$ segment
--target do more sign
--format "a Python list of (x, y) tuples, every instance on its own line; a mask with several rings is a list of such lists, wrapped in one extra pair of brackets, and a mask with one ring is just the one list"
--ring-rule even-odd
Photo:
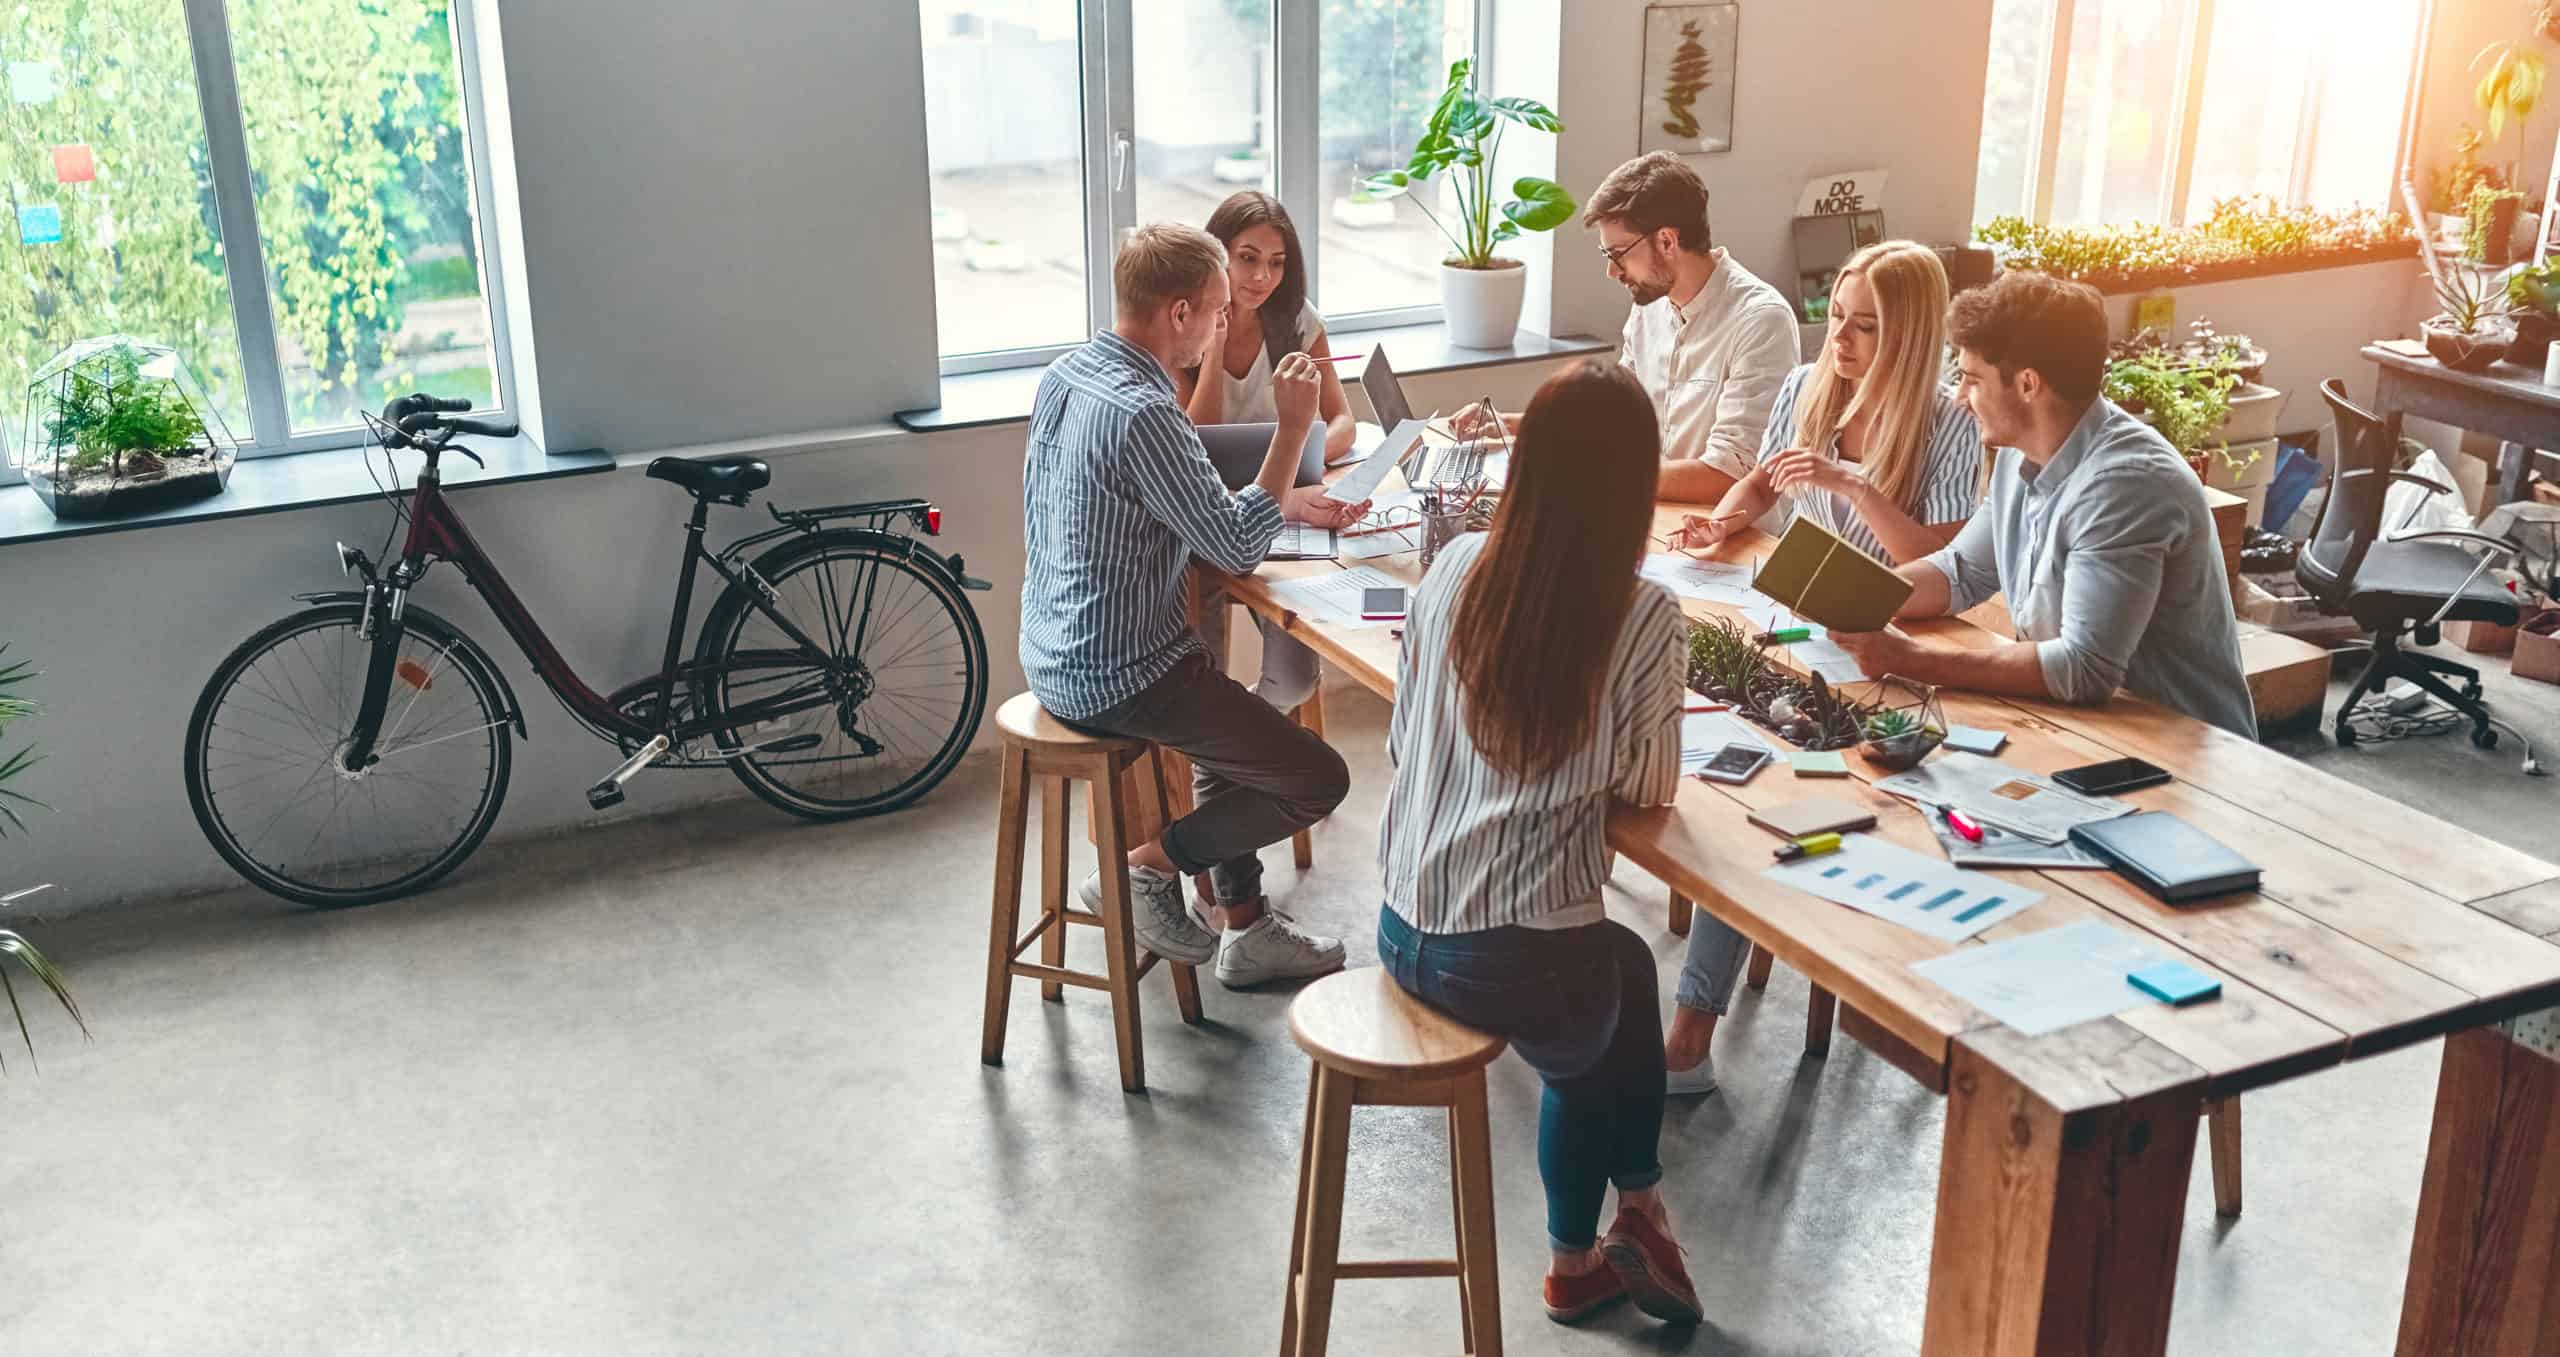
[(1803, 191), (1796, 214), (1801, 217), (1833, 216), (1882, 210), (1888, 171), (1879, 169), (1854, 171), (1819, 177), (1808, 182)]

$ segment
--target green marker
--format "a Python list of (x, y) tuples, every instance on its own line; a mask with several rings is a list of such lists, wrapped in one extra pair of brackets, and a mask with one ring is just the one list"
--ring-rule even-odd
[(1758, 639), (1760, 644), (1792, 644), (1810, 639), (1812, 632), (1809, 626), (1794, 626), (1775, 630), (1762, 634)]

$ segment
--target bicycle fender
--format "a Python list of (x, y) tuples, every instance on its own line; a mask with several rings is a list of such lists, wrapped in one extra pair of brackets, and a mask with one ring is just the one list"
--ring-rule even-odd
[[(504, 714), (520, 739), (530, 740), (520, 702), (504, 672), (481, 647), (450, 621), (412, 599), (405, 606), (406, 617), (422, 619), (429, 627), (438, 629), (464, 647), (492, 680), (505, 710)], [(298, 601), (316, 605), (350, 604), (362, 609), (368, 598), (363, 590), (296, 593), (292, 597)]]

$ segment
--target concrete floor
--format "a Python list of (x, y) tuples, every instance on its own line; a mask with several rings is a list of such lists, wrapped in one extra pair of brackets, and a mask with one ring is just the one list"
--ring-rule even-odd
[[(1052, 1007), (1019, 983), (1007, 1067), (977, 1064), (993, 774), (980, 756), (927, 804), (881, 822), (803, 828), (749, 803), (485, 851), (441, 891), (368, 911), (315, 914), (242, 893), (32, 927), (72, 976), (97, 1032), (84, 1046), (57, 1015), (35, 1014), (43, 1073), (11, 1061), (0, 1172), (0, 1353), (1253, 1353), (1275, 1346), (1306, 1065), (1285, 1034), (1286, 994), (1207, 993), (1208, 1026), (1182, 1028), (1161, 977), (1146, 992), (1151, 1097), (1119, 1093), (1106, 1005), (1083, 991)], [(1685, 1336), (1625, 1312), (1562, 1331), (1537, 1309), (1542, 1209), (1533, 1157), (1535, 1078), (1511, 1059), (1492, 1070), (1503, 1297), (1510, 1352), (1900, 1353), (1919, 1343), (1942, 1103), (1846, 1039), (1822, 1062), (1801, 1058), (1803, 979), (1782, 968), (1765, 995), (1745, 995), (1717, 1045), (1724, 1092), (1674, 1108), (1663, 1147), (1674, 1213), (1711, 1320)], [(2199, 1147), (2170, 1346), (2175, 1353), (2373, 1353), (2392, 1342), (2437, 1069), (2432, 1044), (2249, 1096), (2246, 1218), (2218, 1225)], [(1374, 824), (1385, 785), (1381, 703), (1346, 692), (1328, 712), (1357, 781), (1304, 876), (1271, 853), (1277, 898), (1372, 962)], [(1347, 1253), (1442, 1252), (1450, 1221), (1435, 1113), (1364, 1109), (1353, 1155)], [(2522, 843), (2554, 791), (2456, 739), (2317, 754), (2320, 762)], [(1455, 1351), (1456, 1297), (1446, 1282), (1358, 1282), (1341, 1293), (1335, 1352)], [(1629, 868), (1612, 889), (1616, 911), (1675, 963), (1657, 886)], [(2500, 684), (2500, 708), (2560, 744), (2560, 689)]]

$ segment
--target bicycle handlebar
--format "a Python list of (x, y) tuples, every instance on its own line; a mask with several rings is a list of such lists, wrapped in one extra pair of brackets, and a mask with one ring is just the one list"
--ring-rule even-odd
[(405, 427), (404, 420), (413, 413), (426, 412), (456, 413), (470, 411), (473, 402), (462, 398), (439, 398), (420, 392), (396, 398), (386, 404), (380, 416), (385, 423)]

